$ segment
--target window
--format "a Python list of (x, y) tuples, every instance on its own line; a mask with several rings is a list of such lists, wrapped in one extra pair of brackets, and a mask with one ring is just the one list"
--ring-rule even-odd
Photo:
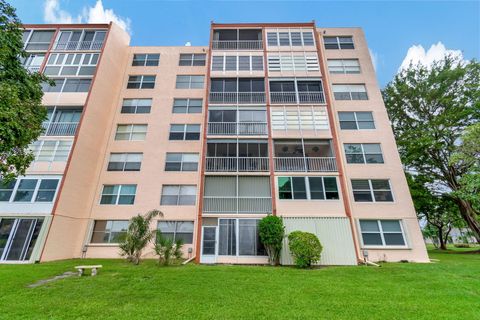
[(300, 31), (293, 32), (284, 31), (280, 32), (267, 32), (267, 42), (269, 46), (314, 46), (313, 34), (311, 31), (299, 32)]
[(103, 188), (101, 197), (100, 204), (111, 205), (133, 205), (135, 198), (137, 185), (133, 184), (123, 184), (121, 185), (104, 185)]
[(166, 158), (165, 171), (197, 171), (198, 167), (199, 157), (198, 153), (167, 153)]
[(59, 182), (59, 179), (49, 178), (21, 178), (23, 179), (14, 180), (5, 185), (0, 179), (0, 201), (5, 202), (53, 202)]
[(56, 31), (50, 30), (32, 30), (34, 31), (27, 30), (29, 31), (24, 31), (23, 38), (25, 45), (25, 50), (40, 50), (45, 51), (49, 48), (52, 38)]
[(389, 180), (383, 179), (353, 179), (351, 180), (354, 198), (355, 202), (393, 202), (393, 197), (391, 189)]
[(191, 53), (193, 54), (180, 54), (179, 66), (205, 66), (206, 62), (206, 54), (195, 54)]
[(212, 93), (221, 92), (265, 92), (265, 84), (263, 78), (213, 78), (211, 80), (211, 86), (210, 90)]
[(75, 53), (65, 54), (59, 54), (53, 53), (49, 55), (46, 66), (44, 72), (46, 75), (53, 76), (93, 76), (94, 72), (95, 72), (99, 57), (98, 53), (93, 54), (89, 53), (81, 54), (83, 53), (73, 54)]
[(179, 89), (202, 89), (204, 84), (204, 76), (202, 75), (177, 75), (176, 82), (176, 88)]
[(404, 236), (402, 224), (400, 220), (359, 220), (360, 227), (362, 236), (363, 246), (406, 246), (405, 238)]
[(132, 66), (158, 66), (159, 64), (160, 54), (134, 54), (132, 64)]
[(122, 103), (121, 113), (128, 114), (145, 114), (150, 113), (151, 109), (152, 99), (123, 99), (123, 105)]
[(141, 141), (145, 140), (146, 135), (147, 131), (147, 125), (145, 124), (118, 124), (115, 136), (115, 140)]
[(107, 171), (140, 171), (142, 159), (143, 159), (143, 153), (111, 153), (110, 156)]
[(228, 56), (221, 55), (217, 55), (212, 57), (212, 71), (263, 71), (263, 56), (238, 56), (226, 55)]
[(162, 237), (169, 239), (175, 242), (176, 241), (181, 240), (183, 244), (192, 244), (193, 240), (194, 222), (192, 221), (159, 221), (157, 226), (157, 230), (158, 230)]
[(128, 220), (95, 220), (91, 241), (91, 243), (119, 243), (123, 241), (126, 235), (128, 228), (129, 223)]
[(272, 55), (268, 56), (268, 63), (269, 71), (274, 72), (297, 71), (318, 72), (320, 69), (317, 54), (306, 54), (304, 55)]
[(339, 200), (339, 194), (337, 186), (337, 182), (335, 177), (278, 177), (279, 199), (284, 200)]
[(64, 30), (60, 31), (56, 43), (55, 50), (101, 50), (106, 34), (106, 30), (85, 30), (77, 29), (75, 30)]
[(266, 252), (264, 247), (259, 238), (258, 227), (259, 219), (219, 219), (219, 255), (240, 256), (265, 256)]
[(169, 140), (199, 140), (200, 136), (200, 125), (198, 124), (171, 124), (170, 129)]
[(340, 84), (333, 84), (332, 87), (335, 100), (367, 100), (368, 98), (365, 85), (363, 84), (354, 84), (350, 85)]
[(329, 72), (333, 74), (356, 74), (360, 73), (360, 67), (359, 60), (357, 59), (330, 59), (328, 60), (327, 60)]
[(352, 36), (324, 36), (323, 39), (324, 39), (324, 43), (325, 49), (354, 49), (354, 45)]
[(163, 185), (161, 199), (161, 205), (195, 205), (196, 201), (196, 185)]
[(339, 116), (340, 128), (343, 130), (354, 130), (371, 129), (375, 129), (375, 126), (372, 114), (372, 112), (339, 112), (338, 115)]
[(55, 82), (54, 83), (53, 87), (46, 83), (42, 83), (42, 90), (45, 92), (88, 92), (90, 88), (91, 83), (92, 79), (74, 79), (59, 78), (55, 79), (51, 79)]
[(367, 144), (344, 144), (344, 148), (346, 156), (347, 163), (384, 163), (381, 149), (380, 144), (365, 143)]
[(322, 107), (301, 107), (299, 108), (291, 107), (271, 108), (271, 122), (272, 130), (282, 130), (286, 131), (293, 130), (328, 130), (329, 128), (328, 117), (326, 109)]
[(38, 140), (30, 145), (30, 149), (35, 157), (35, 161), (42, 162), (56, 162), (67, 161), (70, 151), (72, 144), (72, 140)]
[(152, 75), (138, 75), (136, 76), (129, 76), (127, 87), (127, 89), (153, 89), (155, 86), (155, 82), (156, 76)]
[(173, 113), (181, 113), (185, 114), (192, 113), (201, 113), (202, 111), (202, 99), (174, 99), (173, 108)]

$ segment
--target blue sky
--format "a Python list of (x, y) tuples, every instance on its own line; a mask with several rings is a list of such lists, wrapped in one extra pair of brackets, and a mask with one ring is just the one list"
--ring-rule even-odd
[[(377, 75), (381, 86), (385, 85), (397, 71), (412, 46), (417, 45), (409, 52), (409, 58), (425, 61), (447, 50), (461, 50), (464, 59), (480, 59), (480, 1), (317, 1), (226, 1), (193, 1), (179, 0), (175, 1), (155, 0), (103, 0), (98, 7), (97, 0), (10, 0), (11, 4), (17, 8), (17, 12), (23, 23), (64, 22), (65, 18), (83, 22), (114, 16), (127, 24), (132, 36), (132, 45), (183, 45), (187, 42), (197, 45), (207, 45), (210, 21), (221, 22), (305, 22), (315, 20), (319, 27), (362, 27), (365, 31), (369, 47), (375, 56)], [(46, 17), (45, 6), (48, 2), (52, 11)], [(430, 47), (439, 42), (443, 44), (428, 51)]]

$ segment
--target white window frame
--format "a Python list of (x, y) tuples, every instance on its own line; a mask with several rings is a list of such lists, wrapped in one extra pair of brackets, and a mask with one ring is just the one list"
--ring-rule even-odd
[[(158, 53), (134, 53), (133, 55), (132, 62), (131, 66), (134, 67), (139, 67), (137, 66), (144, 67), (155, 67), (159, 65), (160, 61), (160, 54)], [(144, 60), (142, 65), (134, 65), (134, 62), (137, 61), (143, 61), (139, 59), (135, 59), (135, 57), (140, 55), (145, 55), (145, 60)], [(158, 54), (158, 59), (154, 58), (150, 58), (150, 61), (157, 61), (157, 64), (153, 65), (147, 65), (147, 61), (149, 61), (149, 56), (157, 56)]]
[[(344, 143), (344, 151), (347, 165), (348, 164), (385, 164), (385, 160), (383, 156), (383, 152), (382, 147), (380, 143)], [(382, 156), (382, 162), (374, 163), (365, 161), (367, 160), (367, 154), (380, 155)], [(364, 145), (378, 145), (380, 152), (376, 153), (366, 153), (364, 147)], [(361, 149), (361, 153), (351, 153), (347, 153), (346, 146), (347, 145), (359, 145)], [(347, 155), (359, 155), (361, 154), (362, 155), (363, 161), (362, 163), (352, 162), (348, 162)]]
[[(117, 124), (117, 126), (114, 138), (115, 141), (145, 141), (147, 133), (148, 128), (148, 124)], [(129, 134), (128, 139), (117, 139), (117, 134), (120, 134), (118, 133), (123, 134), (127, 133)], [(133, 134), (141, 134), (139, 133), (143, 133), (143, 139), (137, 139), (133, 140), (132, 137)], [(129, 130), (122, 132), (118, 132), (118, 128), (122, 126), (126, 126)], [(138, 129), (140, 126), (146, 130), (142, 131), (137, 131), (133, 129), (137, 128)]]
[[(205, 85), (205, 76), (203, 75), (185, 75), (181, 74), (183, 75), (177, 75), (175, 86), (176, 89), (203, 89)], [(192, 81), (193, 77), (197, 77), (202, 78), (202, 87), (200, 88), (192, 88), (192, 83), (198, 83)], [(178, 87), (179, 79), (179, 77), (188, 77), (188, 82), (188, 87), (182, 88), (184, 87)], [(187, 82), (179, 82), (182, 83), (187, 83)]]
[[(201, 98), (174, 98), (172, 109), (172, 113), (177, 114), (201, 114), (203, 111), (203, 99)], [(185, 113), (179, 112), (175, 112), (175, 101), (186, 100), (187, 104)], [(201, 108), (200, 112), (189, 112), (190, 110), (190, 104), (192, 100), (199, 100), (201, 103)]]
[[(18, 205), (31, 203), (42, 204), (54, 203), (55, 200), (58, 193), (59, 187), (61, 183), (61, 177), (57, 176), (47, 176), (23, 176), (15, 179), (15, 183), (8, 201), (0, 201), (0, 203), (7, 203), (18, 204)], [(14, 200), (20, 184), (20, 181), (25, 179), (30, 180), (37, 180), (34, 189), (27, 189), (30, 190), (34, 190), (31, 199), (28, 201), (16, 201)], [(40, 192), (40, 187), (42, 180), (58, 180), (57, 185), (51, 201), (38, 201), (36, 200), (39, 190)], [(4, 190), (11, 190), (9, 189), (1, 189)], [(47, 190), (52, 190), (51, 188)]]
[[(197, 172), (200, 160), (200, 158), (199, 153), (192, 153), (172, 152), (168, 152), (166, 153), (165, 162), (165, 167), (164, 171), (169, 172)], [(180, 170), (166, 170), (167, 168), (167, 164), (169, 163), (180, 163)], [(195, 170), (184, 170), (183, 168), (185, 163), (192, 163), (190, 164), (196, 163), (197, 165), (197, 169)], [(179, 161), (168, 161), (168, 155), (170, 155), (171, 154), (177, 154), (181, 155), (181, 160)], [(185, 161), (184, 158), (187, 155), (193, 155), (197, 156), (197, 161), (195, 162), (189, 161)]]
[[(350, 180), (352, 192), (353, 200), (356, 203), (364, 204), (373, 203), (391, 204), (395, 203), (395, 197), (393, 191), (393, 190), (390, 179), (380, 178), (354, 178)], [(374, 193), (373, 185), (372, 184), (372, 180), (383, 180), (387, 181), (389, 185), (389, 189), (375, 189), (375, 191), (388, 191), (390, 192), (392, 197), (392, 201), (376, 201)], [(352, 180), (367, 180), (369, 184), (369, 188), (368, 191), (370, 192), (372, 199), (372, 201), (356, 201), (355, 198), (354, 192), (357, 191), (367, 191), (367, 189), (354, 189), (353, 186)]]
[[(406, 249), (410, 248), (406, 231), (403, 219), (366, 219), (357, 219), (357, 227), (359, 231), (359, 236), (361, 243), (361, 247), (367, 249), (386, 249), (384, 248), (393, 249)], [(387, 232), (383, 231), (383, 228), (381, 222), (386, 220), (398, 221), (400, 226), (401, 231), (405, 245), (387, 245), (384, 237), (384, 233), (400, 233), (398, 232)], [(382, 242), (382, 245), (365, 245), (363, 239), (363, 233), (369, 233), (380, 234)], [(371, 231), (363, 232), (361, 228), (360, 220), (376, 221), (379, 228), (379, 232), (373, 232)]]
[[(152, 98), (124, 98), (122, 101), (122, 103), (120, 111), (121, 114), (147, 114), (151, 112), (152, 100)], [(150, 106), (150, 111), (147, 113), (137, 113), (138, 108), (139, 106), (139, 102), (141, 101), (145, 101), (145, 102), (149, 101), (150, 103), (149, 108)], [(131, 113), (123, 112), (122, 113), (123, 107), (133, 107), (135, 108), (135, 112)], [(133, 105), (131, 106), (125, 106), (125, 102), (127, 101), (132, 101)]]
[[(331, 202), (336, 201), (341, 201), (341, 194), (338, 180), (336, 176), (281, 176), (277, 176), (276, 186), (277, 188), (276, 192), (277, 194), (277, 199), (280, 201), (327, 201)], [(322, 178), (322, 182), (323, 194), (324, 199), (312, 199), (311, 196), (310, 184), (309, 177), (318, 178)], [(293, 182), (292, 178), (304, 178), (305, 184), (305, 190), (307, 198), (305, 199), (295, 199), (294, 196)], [(292, 199), (280, 199), (280, 191), (279, 178), (290, 178), (290, 183), (292, 187)], [(326, 195), (326, 191), (325, 187), (324, 178), (335, 178), (338, 196), (338, 199), (327, 199)]]
[[(30, 145), (30, 149), (34, 155), (34, 162), (66, 162), (70, 154), (73, 143), (73, 140), (49, 140), (43, 139), (36, 141)], [(56, 142), (52, 150), (52, 153), (49, 160), (39, 160), (39, 157), (44, 150), (45, 142), (51, 142)], [(68, 150), (66, 156), (66, 160), (58, 160), (57, 153), (65, 150), (59, 150), (60, 144), (63, 142), (67, 143)]]
[[(273, 131), (283, 131), (287, 132), (292, 131), (312, 131), (316, 132), (318, 131), (322, 132), (330, 129), (326, 107), (310, 106), (305, 106), (290, 107), (282, 106), (284, 107), (271, 107), (271, 126)], [(305, 116), (312, 121), (311, 126), (303, 121), (304, 117)], [(325, 119), (320, 119), (323, 115)], [(291, 127), (296, 124), (296, 128)]]
[[(135, 204), (137, 188), (137, 184), (103, 184), (102, 186), (102, 190), (100, 194), (99, 205), (133, 205)], [(133, 203), (131, 204), (119, 204), (120, 195), (121, 196), (126, 196), (124, 195), (131, 196), (133, 195)], [(116, 194), (104, 194), (104, 190), (106, 186), (118, 186), (118, 190)], [(107, 203), (103, 204), (101, 203), (103, 195), (111, 196), (115, 196), (115, 203), (113, 204)], [(131, 194), (121, 194), (121, 192), (124, 186), (135, 186), (135, 193)]]
[[(361, 68), (360, 64), (359, 59), (353, 58), (351, 59), (328, 59), (327, 62), (328, 70), (330, 74), (360, 74), (361, 72)], [(352, 66), (348, 66), (344, 64), (348, 61), (355, 61), (358, 65), (354, 67), (358, 67), (358, 72), (347, 72), (347, 68), (352, 68)], [(339, 68), (342, 68), (341, 72), (333, 72), (332, 69), (334, 67), (338, 67), (336, 66), (329, 65), (333, 62), (339, 62), (340, 64)]]

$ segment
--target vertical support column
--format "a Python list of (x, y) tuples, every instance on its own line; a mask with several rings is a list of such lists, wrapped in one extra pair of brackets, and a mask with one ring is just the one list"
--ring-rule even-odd
[(203, 125), (203, 129), (202, 150), (200, 156), (200, 171), (199, 194), (198, 206), (197, 225), (196, 245), (195, 262), (200, 263), (201, 248), (202, 228), (202, 222), (203, 200), (205, 177), (205, 169), (207, 149), (207, 137), (208, 115), (209, 96), (210, 80), (210, 75), (212, 55), (213, 39), (213, 27), (211, 23), (211, 25), (208, 50), (207, 55), (207, 69), (205, 95), (205, 111)]

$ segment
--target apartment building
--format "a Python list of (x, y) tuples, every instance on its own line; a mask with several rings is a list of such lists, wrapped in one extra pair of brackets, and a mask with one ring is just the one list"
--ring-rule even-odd
[[(269, 214), (281, 216), (288, 232), (300, 230), (316, 233), (324, 247), (320, 264), (353, 265), (366, 256), (373, 261), (428, 261), (427, 255), (363, 32), (358, 28), (317, 28), (314, 23), (211, 24), (209, 45), (204, 47), (135, 47), (129, 45), (129, 36), (116, 25), (27, 25), (24, 40), (29, 56), (24, 65), (30, 70), (43, 72), (55, 80), (56, 87), (45, 87), (44, 103), (50, 112), (44, 135), (31, 146), (37, 158), (25, 175), (0, 191), (0, 217), (1, 261), (45, 261), (70, 258), (119, 258), (118, 240), (125, 231), (132, 216), (157, 208), (164, 213), (151, 224), (166, 236), (184, 241), (184, 255), (201, 263), (267, 263), (267, 256), (258, 236), (257, 221)], [(293, 264), (285, 241), (282, 264)], [(152, 257), (152, 247), (144, 253)]]

